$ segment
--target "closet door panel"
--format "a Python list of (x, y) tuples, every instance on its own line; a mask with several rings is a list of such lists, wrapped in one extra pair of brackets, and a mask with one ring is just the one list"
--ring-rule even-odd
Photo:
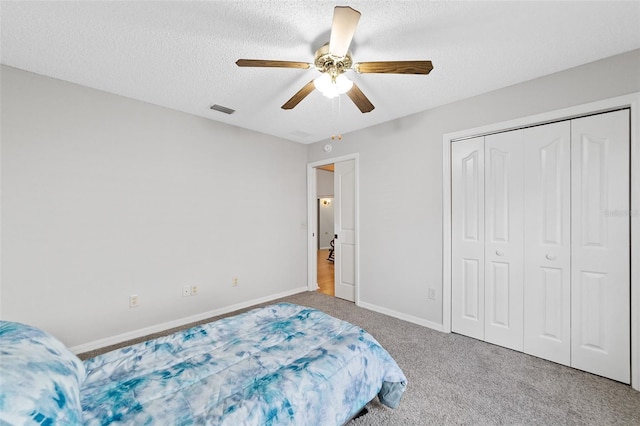
[(523, 158), (522, 129), (488, 136), (485, 137), (485, 327), (485, 341), (521, 351), (523, 347), (523, 179), (522, 164)]
[(481, 137), (452, 143), (451, 147), (452, 195), (452, 331), (479, 339), (484, 339), (484, 175), (484, 138)]
[(524, 186), (525, 190), (524, 227), (524, 315), (524, 352), (565, 365), (570, 365), (571, 333), (571, 270), (570, 265), (571, 257), (570, 154), (570, 122), (566, 121), (524, 129)]
[(629, 152), (629, 110), (624, 110), (572, 120), (572, 327), (571, 366), (626, 383), (630, 383), (630, 281)]

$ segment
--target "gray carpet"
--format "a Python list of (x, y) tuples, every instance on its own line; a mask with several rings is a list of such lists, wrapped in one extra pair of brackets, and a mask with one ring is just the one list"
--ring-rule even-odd
[[(640, 394), (629, 386), (517, 352), (455, 334), (446, 334), (360, 308), (351, 303), (314, 292), (304, 292), (280, 300), (316, 308), (359, 326), (371, 333), (391, 354), (407, 376), (408, 386), (399, 407), (395, 411), (382, 406), (376, 399), (367, 405), (368, 413), (350, 422), (348, 426), (399, 425), (444, 425), (448, 424), (503, 425), (640, 425)], [(115, 348), (178, 330), (174, 329), (138, 340), (80, 355), (84, 359)]]

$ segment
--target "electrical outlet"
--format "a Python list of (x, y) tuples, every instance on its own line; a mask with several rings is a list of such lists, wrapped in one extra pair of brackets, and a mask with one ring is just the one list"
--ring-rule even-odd
[(129, 298), (129, 307), (131, 308), (138, 307), (139, 305), (139, 300), (138, 295), (130, 295)]
[(239, 281), (237, 277), (234, 277), (232, 281), (232, 285), (235, 287), (238, 286), (239, 282)]
[(191, 288), (191, 295), (194, 296), (198, 294), (198, 286), (196, 285), (192, 285)]
[(182, 289), (182, 296), (185, 297), (191, 296), (191, 286), (187, 285), (184, 285)]
[(428, 299), (433, 300), (435, 300), (436, 296), (436, 290), (433, 288), (429, 288), (428, 291)]

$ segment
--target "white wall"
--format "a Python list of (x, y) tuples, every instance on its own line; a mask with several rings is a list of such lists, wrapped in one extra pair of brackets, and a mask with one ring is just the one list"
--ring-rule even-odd
[[(325, 140), (309, 146), (308, 161), (312, 162), (358, 152), (360, 160), (360, 284), (360, 301), (435, 325), (442, 324), (442, 138), (444, 134), (640, 91), (640, 49), (624, 54), (454, 103), (345, 135), (329, 155), (322, 150)], [(429, 300), (427, 296), (429, 287), (436, 289), (436, 300)], [(376, 91), (367, 94), (378, 109), (386, 106), (376, 104)]]
[[(1, 318), (24, 322), (47, 329), (72, 346), (292, 290), (306, 286), (306, 146), (65, 82), (1, 66), (2, 225)], [(181, 298), (181, 287), (186, 284), (198, 284), (200, 295)], [(128, 295), (138, 294), (140, 307), (128, 308)], [(239, 287), (232, 287), (232, 277), (239, 277)]]
[(334, 172), (329, 171), (320, 169), (316, 169), (316, 195), (319, 197), (333, 197), (334, 193)]

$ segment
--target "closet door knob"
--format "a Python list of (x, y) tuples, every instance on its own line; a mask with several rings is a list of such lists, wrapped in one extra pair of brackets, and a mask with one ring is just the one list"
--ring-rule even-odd
[(496, 253), (497, 256), (503, 256), (504, 254), (504, 252), (499, 250), (497, 250)]
[(551, 260), (555, 260), (556, 258), (556, 256), (549, 254), (547, 254), (546, 257), (546, 259)]

